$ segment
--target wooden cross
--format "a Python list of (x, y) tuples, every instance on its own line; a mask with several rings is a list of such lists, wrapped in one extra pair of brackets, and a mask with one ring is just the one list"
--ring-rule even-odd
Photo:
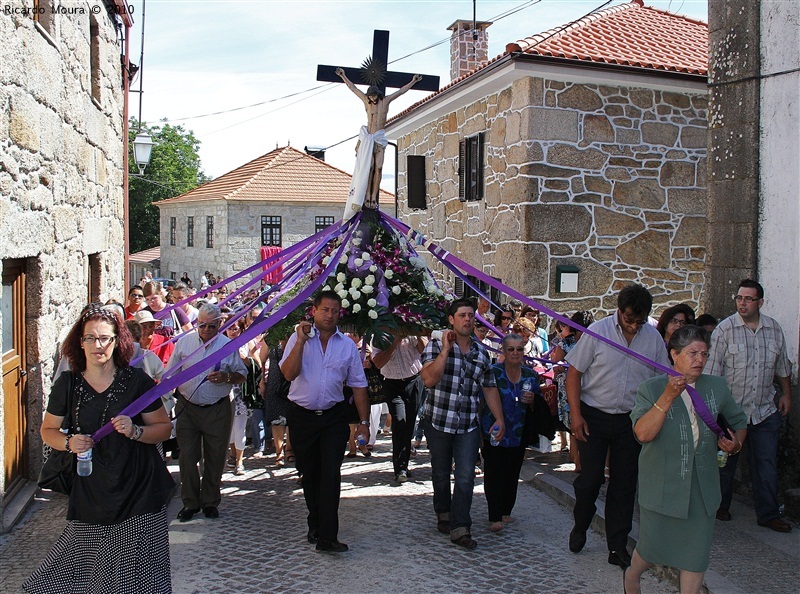
[[(347, 77), (355, 84), (372, 85), (379, 87), (383, 96), (386, 96), (385, 87), (399, 88), (410, 82), (414, 75), (413, 73), (393, 72), (387, 71), (388, 63), (388, 53), (389, 31), (374, 30), (373, 45), (371, 59), (372, 63), (382, 69), (383, 79), (379, 85), (364, 79), (362, 67), (342, 67)], [(338, 66), (318, 65), (317, 77), (318, 81), (343, 83), (342, 79), (334, 73)], [(439, 91), (439, 77), (431, 75), (422, 75), (422, 80), (413, 86), (413, 90), (430, 91)]]

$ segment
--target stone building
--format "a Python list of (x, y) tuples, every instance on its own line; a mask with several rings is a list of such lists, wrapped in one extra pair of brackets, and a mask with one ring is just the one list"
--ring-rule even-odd
[[(401, 215), (406, 222), (474, 266), (561, 312), (589, 309), (602, 313), (615, 309), (618, 288), (634, 280), (651, 289), (660, 308), (681, 301), (700, 308), (706, 252), (707, 88), (707, 24), (648, 7), (639, 0), (602, 10), (574, 23), (508, 44), (502, 54), (486, 62), (458, 36), (464, 33), (472, 41), (471, 21), (451, 25), (454, 81), (390, 120), (386, 134), (399, 145), (398, 193)], [(577, 292), (556, 285), (560, 272), (578, 269)], [(484, 47), (489, 23), (477, 24), (477, 49)]]
[[(207, 270), (224, 279), (260, 261), (262, 246), (288, 247), (341, 219), (350, 186), (351, 176), (315, 157), (288, 146), (279, 148), (180, 196), (157, 202), (160, 212), (161, 276), (168, 278), (179, 278), (185, 270), (191, 279), (198, 279)], [(379, 199), (382, 209), (394, 215), (394, 196), (382, 190)]]
[(3, 380), (0, 404), (0, 458), (4, 472), (0, 476), (1, 531), (6, 529), (32, 496), (41, 462), (40, 426), (49, 391), (57, 347), (87, 301), (124, 295), (124, 173), (127, 167), (126, 152), (127, 77), (123, 72), (123, 62), (127, 64), (125, 40), (132, 22), (121, 1), (98, 2), (94, 11), (89, 3), (59, 4), (52, 0), (41, 0), (36, 3), (7, 2), (0, 23), (0, 256), (2, 271), (2, 295), (0, 299)]

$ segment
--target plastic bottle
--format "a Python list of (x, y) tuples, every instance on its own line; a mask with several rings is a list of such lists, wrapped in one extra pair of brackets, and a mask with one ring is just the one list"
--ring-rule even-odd
[(359, 447), (364, 447), (367, 443), (367, 438), (363, 435), (358, 435), (356, 440)]
[(77, 472), (78, 476), (85, 477), (91, 475), (92, 471), (92, 448), (82, 453), (77, 453)]
[(493, 425), (490, 431), (490, 443), (493, 447), (499, 445), (500, 441), (496, 439), (499, 433), (500, 429), (498, 425)]
[(532, 390), (533, 385), (531, 380), (529, 379), (525, 379), (522, 384), (521, 387), (521, 395), (523, 395), (527, 392), (531, 392)]

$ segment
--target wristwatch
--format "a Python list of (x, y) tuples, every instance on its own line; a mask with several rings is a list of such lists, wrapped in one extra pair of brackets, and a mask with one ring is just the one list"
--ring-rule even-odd
[(360, 423), (362, 425), (364, 425), (368, 427), (370, 426), (370, 421), (368, 420), (361, 420)]
[(132, 440), (137, 441), (140, 439), (143, 433), (143, 428), (140, 426), (134, 424), (134, 432), (132, 436), (131, 437)]

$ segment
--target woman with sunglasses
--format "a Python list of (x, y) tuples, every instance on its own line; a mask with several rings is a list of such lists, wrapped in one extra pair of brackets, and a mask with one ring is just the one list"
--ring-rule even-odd
[(672, 334), (683, 326), (695, 324), (695, 313), (689, 305), (682, 303), (670, 307), (663, 311), (659, 319), (656, 328), (664, 339), (665, 344), (669, 344)]
[[(54, 449), (78, 454), (92, 450), (92, 470), (88, 476), (75, 476), (67, 507), (67, 526), (40, 567), (22, 585), (26, 591), (35, 593), (82, 592), (171, 592), (170, 561), (166, 508), (174, 483), (155, 445), (169, 437), (171, 424), (159, 398), (134, 417), (121, 414), (122, 410), (153, 386), (154, 382), (144, 371), (128, 366), (134, 349), (131, 333), (116, 315), (92, 303), (70, 330), (62, 347), (63, 354), (69, 361), (71, 371), (65, 371), (53, 385), (41, 429), (42, 441)], [(90, 436), (110, 421), (115, 431), (95, 443)], [(61, 429), (65, 416), (70, 420), (66, 435)]]
[(506, 334), (511, 331), (511, 327), (515, 317), (514, 310), (510, 306), (506, 306), (499, 312), (495, 315), (496, 325), (497, 329)]
[(518, 483), (525, 450), (528, 444), (524, 429), (527, 413), (536, 393), (541, 396), (539, 376), (532, 368), (522, 365), (526, 339), (512, 332), (504, 336), (501, 342), (501, 352), (505, 360), (490, 369), (494, 376), (501, 399), (506, 430), (504, 436), (496, 445), (492, 444), (491, 432), (495, 419), (488, 407), (484, 407), (481, 422), (484, 436), (482, 450), (485, 474), (484, 485), (492, 531), (499, 532), (509, 523), (513, 521), (511, 514), (516, 501)]

